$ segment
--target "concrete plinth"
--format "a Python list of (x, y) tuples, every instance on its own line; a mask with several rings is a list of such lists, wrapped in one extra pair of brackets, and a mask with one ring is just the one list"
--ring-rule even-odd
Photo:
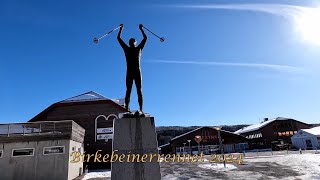
[[(154, 118), (152, 117), (142, 117), (140, 118), (129, 118), (115, 119), (114, 122), (113, 150), (115, 152), (120, 156), (124, 157), (120, 163), (119, 158), (116, 162), (112, 162), (111, 167), (112, 168), (111, 175), (112, 180), (161, 180), (160, 167), (158, 160), (158, 155), (157, 138), (155, 129)], [(153, 158), (150, 156), (153, 155)]]

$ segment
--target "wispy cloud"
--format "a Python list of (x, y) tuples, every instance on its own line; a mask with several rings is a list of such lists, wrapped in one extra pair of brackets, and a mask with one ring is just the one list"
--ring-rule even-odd
[(256, 68), (269, 69), (277, 71), (283, 72), (300, 73), (306, 71), (302, 68), (286, 65), (273, 64), (269, 64), (251, 63), (243, 63), (225, 62), (221, 62), (201, 61), (181, 61), (161, 60), (150, 60), (146, 62), (152, 63), (156, 63), (175, 64), (182, 64), (197, 65), (216, 66), (226, 66), (241, 67)]
[(195, 5), (170, 5), (165, 7), (180, 8), (201, 9), (224, 9), (231, 10), (250, 11), (261, 12), (280, 16), (286, 18), (294, 18), (298, 17), (305, 12), (316, 8), (309, 7), (281, 4), (275, 4), (256, 3), (248, 4), (215, 4)]

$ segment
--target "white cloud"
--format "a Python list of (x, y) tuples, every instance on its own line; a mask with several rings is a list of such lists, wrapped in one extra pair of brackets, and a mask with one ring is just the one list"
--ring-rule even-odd
[(221, 62), (201, 61), (180, 61), (162, 60), (151, 60), (146, 62), (155, 63), (175, 64), (183, 64), (198, 65), (217, 66), (227, 66), (240, 67), (259, 68), (270, 69), (278, 71), (285, 72), (299, 73), (304, 72), (304, 69), (302, 68), (286, 65), (270, 64), (250, 63), (243, 63), (225, 62)]
[(222, 5), (216, 4), (196, 5), (178, 5), (168, 6), (170, 7), (181, 8), (202, 9), (223, 9), (232, 10), (249, 11), (253, 11), (266, 13), (281, 16), (287, 18), (295, 18), (308, 11), (315, 8), (299, 6), (294, 5), (278, 4), (265, 4), (259, 3), (261, 4), (220, 4)]
[(177, 5), (165, 6), (168, 7), (175, 8), (198, 9), (219, 9), (239, 11), (250, 11), (262, 13), (265, 13), (282, 17), (288, 20), (293, 23), (295, 31), (301, 34), (302, 39), (312, 43), (316, 45), (320, 45), (320, 25), (319, 21), (320, 13), (320, 7), (310, 7), (293, 5), (283, 4), (254, 3), (248, 4), (215, 4), (193, 5)]

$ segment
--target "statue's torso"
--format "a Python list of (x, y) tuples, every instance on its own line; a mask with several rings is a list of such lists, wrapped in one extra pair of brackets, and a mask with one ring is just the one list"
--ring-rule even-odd
[(137, 47), (129, 47), (125, 52), (126, 59), (127, 65), (127, 72), (130, 73), (140, 73), (140, 59), (142, 51), (142, 49)]

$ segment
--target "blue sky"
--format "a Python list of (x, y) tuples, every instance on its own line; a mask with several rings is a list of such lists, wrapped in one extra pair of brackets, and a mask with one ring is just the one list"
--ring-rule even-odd
[[(175, 1), (169, 0), (153, 1), (27, 1), (4, 0), (0, 2), (0, 92), (1, 96), (0, 111), (0, 123), (25, 122), (55, 102), (92, 90), (111, 98), (122, 98), (125, 93), (125, 75), (126, 67), (123, 53), (116, 39), (117, 32), (112, 33), (97, 44), (92, 43), (92, 38), (101, 35), (122, 23), (124, 24), (123, 38), (126, 42), (133, 36), (139, 41), (143, 38), (137, 26), (141, 23), (158, 34), (165, 37), (166, 41), (162, 43), (148, 32), (148, 40), (142, 55), (143, 90), (145, 102), (144, 109), (156, 118), (156, 125), (200, 125), (248, 124), (257, 123), (264, 117), (289, 117), (312, 123), (320, 123), (320, 87), (319, 83), (320, 73), (320, 42), (311, 42), (319, 39), (319, 33), (310, 30), (319, 28), (319, 21), (310, 22), (312, 16), (303, 16), (309, 12), (316, 12), (314, 16), (318, 16), (320, 3), (316, 1), (248, 1)], [(138, 109), (136, 92), (133, 88), (131, 109)], [(303, 20), (298, 24), (299, 18)]]

